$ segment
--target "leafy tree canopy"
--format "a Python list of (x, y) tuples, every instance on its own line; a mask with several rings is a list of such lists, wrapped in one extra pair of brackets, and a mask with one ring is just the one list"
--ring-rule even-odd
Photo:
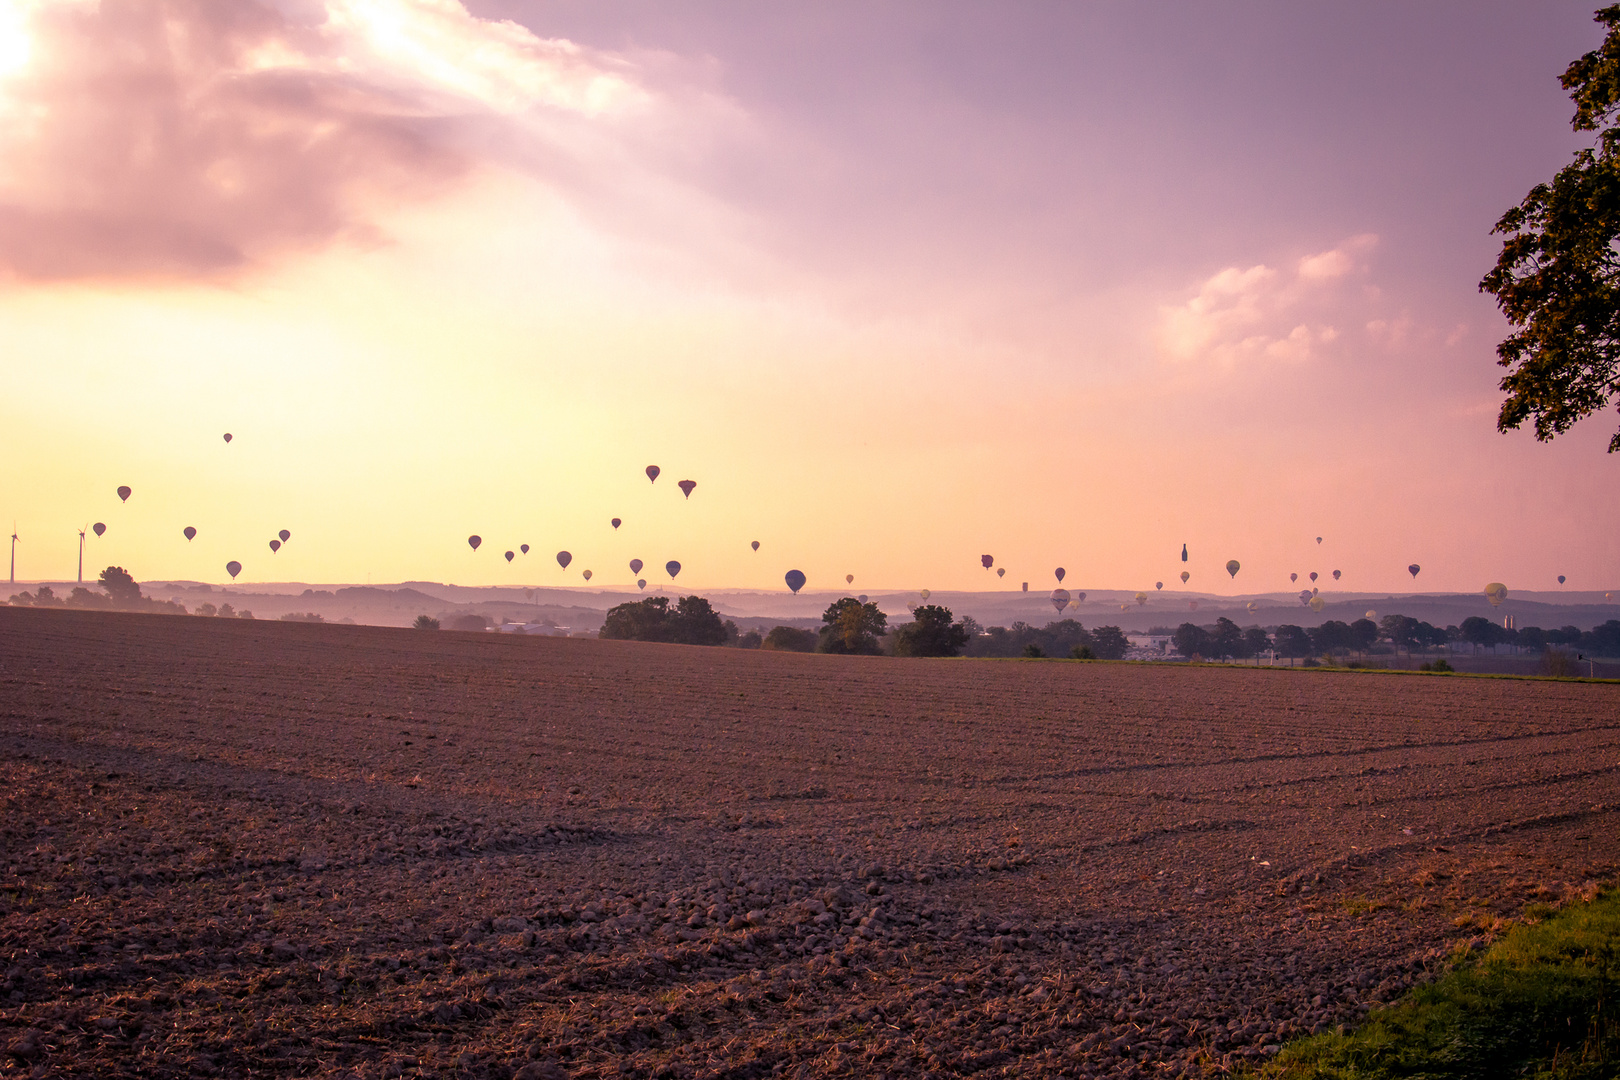
[(138, 585), (130, 574), (120, 566), (109, 566), (99, 575), (99, 584), (114, 602), (123, 603), (138, 603), (141, 599), (141, 593)]
[(962, 624), (953, 622), (953, 615), (949, 609), (936, 605), (923, 605), (913, 612), (914, 621), (901, 626), (895, 631), (893, 648), (896, 656), (911, 657), (937, 657), (956, 656), (967, 643), (969, 635)]
[(846, 597), (832, 603), (823, 614), (824, 626), (819, 635), (819, 651), (829, 653), (876, 655), (881, 651), (878, 639), (886, 630), (886, 616), (875, 603), (864, 603), (852, 597)]
[(659, 596), (616, 606), (608, 611), (598, 637), (610, 639), (647, 641), (699, 645), (720, 645), (727, 640), (727, 630), (723, 622), (706, 599), (696, 596), (683, 597), (672, 608), (667, 597)]
[(772, 628), (765, 636), (760, 647), (765, 650), (808, 652), (814, 651), (818, 642), (818, 635), (810, 630), (780, 625)]
[[(1599, 9), (1595, 19), (1608, 30), (1601, 46), (1571, 63), (1559, 80), (1577, 107), (1571, 125), (1576, 132), (1597, 132), (1596, 146), (1583, 150), (1548, 183), (1536, 185), (1519, 205), (1502, 216), (1493, 231), (1506, 237), (1495, 267), (1480, 283), (1481, 290), (1494, 295), (1501, 310), (1515, 329), (1498, 346), (1499, 363), (1510, 370), (1499, 385), (1508, 394), (1499, 411), (1498, 428), (1504, 432), (1531, 421), (1538, 440), (1547, 441), (1604, 407), (1620, 393), (1620, 262), (1615, 245), (1620, 238), (1620, 71), (1620, 4)], [(1609, 441), (1609, 452), (1620, 450), (1619, 432)]]

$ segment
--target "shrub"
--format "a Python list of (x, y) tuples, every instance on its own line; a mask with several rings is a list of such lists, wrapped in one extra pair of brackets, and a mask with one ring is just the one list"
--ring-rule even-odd
[(750, 630), (740, 635), (736, 643), (737, 647), (745, 649), (758, 649), (762, 647), (763, 637), (758, 630)]
[(440, 630), (440, 624), (438, 619), (431, 617), (426, 614), (420, 614), (413, 623), (414, 628), (420, 630)]
[(1023, 658), (1035, 659), (1044, 658), (1045, 654), (1039, 645), (1031, 643), (1024, 646), (1022, 653)]
[(1097, 658), (1090, 646), (1080, 645), (1074, 648), (1071, 653), (1072, 658), (1078, 660), (1093, 660)]
[(474, 613), (467, 613), (456, 617), (449, 622), (450, 630), (467, 631), (483, 631), (489, 627), (490, 621), (486, 616)]
[(1556, 677), (1570, 677), (1578, 674), (1575, 657), (1572, 653), (1562, 650), (1548, 650), (1542, 654), (1540, 666), (1541, 674)]
[(1451, 664), (1446, 660), (1442, 658), (1435, 661), (1432, 668), (1433, 671), (1439, 673), (1449, 673), (1455, 670)]
[(311, 623), (322, 623), (326, 621), (320, 613), (310, 612), (301, 613), (295, 612), (287, 612), (280, 617), (280, 621)]
[(818, 635), (813, 631), (780, 625), (771, 629), (764, 638), (760, 647), (766, 650), (808, 652), (814, 651), (818, 642)]

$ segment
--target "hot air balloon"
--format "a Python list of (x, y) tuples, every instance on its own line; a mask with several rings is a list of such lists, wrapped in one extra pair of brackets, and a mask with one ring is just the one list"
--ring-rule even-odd
[(508, 550), (504, 552), (505, 561), (509, 563), (513, 561), (516, 553), (512, 550)]
[(555, 557), (560, 567), (566, 570), (572, 560), (572, 556), (570, 552), (564, 550), (558, 552)]
[(529, 553), (530, 549), (530, 545), (526, 544), (521, 544), (519, 549), (521, 553), (525, 555)]
[(1376, 621), (1377, 617), (1376, 611), (1370, 610), (1364, 613), (1364, 617), (1367, 619)]
[(1310, 590), (1302, 590), (1298, 597), (1302, 605), (1308, 605), (1313, 595)]
[(615, 517), (611, 519), (610, 525), (616, 530), (619, 528), (622, 523), (620, 518)]
[(1258, 603), (1254, 601), (1249, 601), (1245, 608), (1252, 614), (1256, 613), (1259, 609)]
[(1163, 585), (1163, 581), (1156, 581), (1155, 586), (1157, 591), (1162, 591)]
[(1240, 564), (1238, 560), (1232, 559), (1225, 564), (1225, 567), (1231, 577), (1235, 578), (1236, 573), (1240, 570)]
[(233, 580), (241, 572), (242, 566), (238, 561), (232, 560), (226, 564), (227, 571)]
[(1029, 584), (1026, 580), (1026, 582), (1022, 582), (1021, 589), (1021, 591), (1028, 593), (1029, 589)]
[(1184, 585), (1190, 580), (1190, 572), (1186, 571), (1182, 571), (1180, 575), (1180, 579)]
[(751, 542), (751, 546), (752, 550), (757, 552), (759, 550), (760, 544), (759, 540), (755, 540)]
[(1200, 603), (1196, 600), (1189, 600), (1189, 610), (1197, 610)]
[(1341, 570), (1335, 570), (1331, 572), (1335, 581), (1339, 580), (1341, 576)]
[(985, 554), (981, 556), (981, 564), (984, 569), (990, 569), (994, 563), (993, 555)]
[(1415, 563), (1409, 565), (1407, 569), (1414, 579), (1419, 574), (1421, 567)]
[(644, 564), (642, 560), (638, 559), (632, 559), (629, 563), (629, 567), (634, 575), (639, 573)]
[(1289, 576), (1291, 583), (1296, 582), (1298, 576), (1296, 572), (1291, 572)]
[(1321, 544), (1323, 540), (1323, 538), (1319, 536), (1315, 538), (1317, 543)]
[(996, 572), (999, 579), (1005, 576), (1005, 567), (998, 567)]
[(691, 492), (696, 488), (696, 481), (689, 480), (683, 480), (678, 482), (678, 486), (682, 491), (685, 497), (689, 499)]
[(1053, 571), (1057, 581), (1061, 584), (1066, 574), (1066, 570), (1062, 567), (1058, 567)]
[(92, 529), (98, 537), (103, 536), (107, 529), (107, 527), (104, 523), (98, 522), (92, 526)]
[(1120, 611), (1127, 611), (1128, 605), (1124, 603), (1120, 603)]
[(1311, 595), (1315, 596), (1319, 594), (1319, 589), (1313, 587), (1310, 591)]
[(645, 579), (638, 579), (636, 583), (639, 589), (644, 590), (647, 583)]
[(119, 486), (116, 491), (121, 501), (126, 501), (132, 493), (132, 489), (128, 486)]
[(1508, 593), (1506, 586), (1498, 582), (1494, 582), (1487, 585), (1484, 589), (1484, 595), (1493, 607), (1499, 606), (1506, 600)]
[(1613, 602), (1613, 592), (1605, 592), (1605, 602)]
[(655, 482), (661, 471), (659, 467), (655, 465), (650, 465), (646, 467), (645, 472), (650, 482)]
[(916, 611), (919, 605), (913, 601), (908, 601), (906, 605), (907, 610), (913, 613)]
[(1315, 613), (1320, 613), (1325, 607), (1326, 602), (1321, 596), (1313, 596), (1308, 604), (1309, 608)]
[(232, 434), (227, 432), (223, 436), (224, 441), (228, 444), (231, 442), (233, 437)]
[(196, 527), (188, 526), (182, 530), (185, 537), (188, 541), (193, 540), (198, 531), (194, 528)]
[(1188, 555), (1187, 546), (1184, 542), (1181, 554), (1181, 561), (1186, 562), (1188, 561)]
[(853, 580), (853, 574), (846, 574), (846, 584), (852, 584)]
[(1558, 582), (1561, 586), (1565, 583), (1566, 579), (1565, 575), (1560, 574), (1557, 578)]
[(1146, 592), (1139, 592), (1135, 595), (1135, 599), (1139, 606), (1145, 605), (1147, 598)]
[(589, 569), (587, 569), (582, 572), (583, 578), (587, 582), (591, 579), (592, 575), (592, 571)]
[(806, 578), (802, 571), (794, 569), (787, 572), (784, 577), (785, 582), (793, 593), (796, 595), (806, 582)]
[(475, 534), (470, 536), (467, 541), (472, 549), (476, 551), (482, 543), (481, 537)]
[(868, 602), (868, 596), (865, 594), (860, 594), (857, 598), (860, 603), (864, 604)]
[(1050, 597), (1050, 600), (1056, 611), (1061, 612), (1071, 599), (1071, 595), (1066, 589), (1058, 588), (1053, 591)]
[(920, 590), (920, 595), (923, 600), (928, 600), (931, 594), (930, 590), (926, 589)]
[(290, 531), (286, 529), (281, 529), (278, 534), (279, 539), (284, 543), (290, 540)]
[(278, 552), (282, 542), (277, 539), (273, 539), (269, 541), (269, 546), (273, 553)]
[(1087, 594), (1084, 592), (1076, 592), (1073, 597), (1073, 603), (1077, 606), (1085, 602)]
[(1308, 576), (1312, 583), (1318, 579), (1318, 572), (1310, 572)]

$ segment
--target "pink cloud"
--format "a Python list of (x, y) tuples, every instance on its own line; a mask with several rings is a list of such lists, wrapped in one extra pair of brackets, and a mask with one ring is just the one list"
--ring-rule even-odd
[(213, 275), (259, 264), (281, 253), (346, 240), (375, 242), (378, 210), (395, 202), (433, 197), (451, 187), (490, 154), (488, 127), (521, 116), (557, 124), (634, 111), (648, 99), (622, 62), (555, 40), (542, 39), (513, 23), (474, 18), (455, 0), (346, 0), (273, 6), (248, 0), (38, 0), (22, 25), (26, 46), (9, 50), (11, 71), (0, 74), (0, 267), (23, 279)]

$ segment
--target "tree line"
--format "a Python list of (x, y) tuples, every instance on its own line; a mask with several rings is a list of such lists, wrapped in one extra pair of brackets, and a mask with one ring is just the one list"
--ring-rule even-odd
[(1311, 628), (1285, 624), (1270, 632), (1258, 626), (1243, 628), (1224, 616), (1208, 627), (1185, 622), (1169, 635), (1177, 653), (1189, 658), (1242, 660), (1273, 652), (1280, 658), (1294, 659), (1316, 656), (1366, 654), (1385, 643), (1396, 652), (1419, 653), (1457, 644), (1470, 644), (1476, 650), (1504, 644), (1538, 651), (1565, 648), (1603, 656), (1620, 655), (1620, 620), (1612, 620), (1585, 632), (1571, 625), (1550, 631), (1535, 627), (1511, 629), (1478, 615), (1464, 619), (1460, 625), (1441, 627), (1397, 613), (1375, 622), (1365, 618), (1349, 623), (1333, 619)]

